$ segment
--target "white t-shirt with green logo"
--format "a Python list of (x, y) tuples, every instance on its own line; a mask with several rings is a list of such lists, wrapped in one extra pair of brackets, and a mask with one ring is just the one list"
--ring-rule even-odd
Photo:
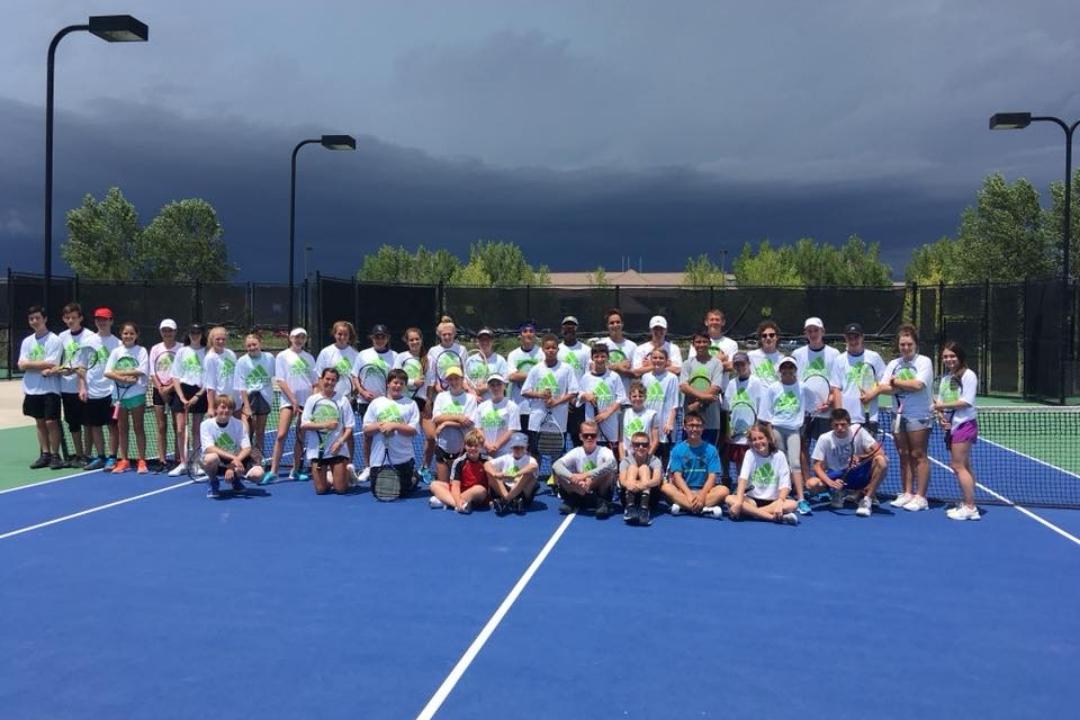
[[(544, 362), (543, 354), (539, 345), (535, 344), (530, 350), (526, 351), (519, 346), (508, 353), (507, 358), (507, 365), (510, 372), (528, 372), (531, 368)], [(521, 392), (523, 383), (510, 383), (509, 398), (517, 404), (522, 414), (528, 413), (531, 408), (531, 400), (522, 397)]]
[[(88, 368), (91, 360), (89, 356), (92, 349), (94, 341), (98, 341), (98, 348), (100, 343), (97, 333), (84, 328), (79, 333), (73, 336), (70, 330), (63, 330), (58, 337), (62, 348), (61, 367), (77, 367)], [(60, 375), (60, 388), (62, 393), (73, 394), (78, 392), (78, 374)], [(97, 363), (103, 366), (103, 362)]]
[[(275, 379), (288, 386), (297, 399), (301, 408), (311, 394), (316, 377), (314, 371), (315, 361), (311, 354), (302, 350), (298, 353), (288, 348), (279, 352), (275, 358), (275, 366), (274, 375)], [(286, 396), (282, 393), (281, 402), (283, 407), (288, 406), (289, 402)]]
[(624, 450), (624, 456), (629, 456), (632, 452), (631, 438), (633, 434), (641, 432), (646, 434), (651, 442), (653, 427), (659, 432), (658, 417), (656, 411), (648, 407), (643, 408), (640, 413), (631, 407), (626, 407), (622, 415), (622, 438), (621, 443)]
[(204, 386), (209, 390), (213, 390), (219, 395), (230, 395), (237, 399), (238, 395), (235, 391), (235, 374), (237, 359), (234, 352), (226, 347), (220, 354), (212, 349), (208, 349), (203, 363), (204, 371)]
[(358, 351), (352, 347), (338, 348), (335, 343), (322, 349), (316, 359), (314, 371), (316, 379), (320, 377), (323, 370), (328, 367), (333, 367), (338, 370), (339, 377), (335, 389), (335, 398), (347, 397), (352, 392), (352, 384), (351, 379), (358, 356)]
[[(833, 386), (834, 368), (840, 352), (835, 348), (826, 344), (819, 350), (811, 349), (808, 344), (796, 348), (791, 354), (797, 365), (797, 378), (802, 382), (813, 376), (822, 377)], [(820, 412), (813, 412), (813, 408), (807, 405), (807, 413), (815, 417), (830, 417), (831, 409)]]
[(566, 345), (565, 342), (559, 344), (557, 357), (562, 362), (570, 366), (578, 380), (588, 371), (591, 359), (591, 350), (589, 346), (579, 341), (573, 346)]
[(935, 397), (939, 397), (946, 402), (954, 402), (961, 399), (969, 405), (965, 407), (955, 409), (951, 422), (951, 428), (954, 430), (965, 423), (976, 419), (977, 414), (975, 406), (978, 386), (978, 379), (976, 373), (967, 367), (962, 375), (960, 380), (961, 388), (957, 391), (950, 391), (946, 382), (942, 382), (940, 387), (935, 389)]
[[(767, 386), (755, 376), (751, 375), (744, 379), (735, 376), (729, 382), (723, 397), (723, 409), (729, 412), (736, 403), (746, 403), (752, 406), (759, 420), (765, 412), (764, 404)], [(734, 440), (735, 444), (748, 445), (748, 439), (744, 436)]]
[(88, 361), (93, 360), (87, 368), (86, 377), (88, 399), (98, 399), (112, 397), (115, 386), (113, 381), (105, 377), (106, 366), (111, 353), (121, 345), (119, 339), (112, 335), (103, 338), (95, 333), (93, 337), (89, 338), (86, 345)]
[(765, 387), (764, 400), (761, 406), (763, 411), (759, 416), (760, 420), (770, 423), (777, 427), (789, 430), (799, 430), (803, 424), (805, 410), (810, 404), (805, 396), (805, 391), (802, 385), (797, 381), (791, 385), (780, 383)]
[[(373, 347), (367, 348), (359, 352), (353, 371), (353, 374), (357, 376), (363, 386), (363, 374), (367, 367), (373, 365), (381, 369), (384, 374), (394, 367), (398, 354), (387, 346), (383, 351), (379, 352)], [(365, 387), (365, 389), (381, 392), (382, 388), (369, 388)]]
[(917, 379), (923, 383), (923, 389), (914, 392), (894, 390), (894, 402), (897, 412), (908, 418), (919, 420), (928, 419), (931, 414), (931, 397), (933, 382), (933, 368), (931, 360), (927, 356), (918, 354), (909, 362), (900, 357), (895, 358), (887, 365), (881, 381), (886, 385), (894, 376), (898, 379), (907, 380)]
[(739, 481), (746, 480), (746, 495), (756, 500), (771, 501), (778, 499), (780, 490), (786, 488), (790, 490), (791, 485), (789, 465), (784, 455), (779, 451), (764, 457), (758, 455), (756, 451), (752, 450), (746, 453), (739, 474)]
[[(410, 397), (404, 396), (396, 400), (382, 396), (375, 399), (368, 405), (361, 425), (383, 422), (393, 422), (407, 424), (419, 432), (420, 426), (420, 413), (417, 405)], [(387, 439), (381, 432), (371, 436), (371, 461), (374, 466), (399, 465), (405, 463), (414, 458), (413, 437), (393, 431)]]
[[(496, 472), (512, 475), (517, 475), (525, 468), (531, 464), (535, 464), (535, 460), (526, 452), (519, 458), (515, 458), (512, 453), (503, 454), (491, 459), (492, 467)], [(517, 482), (511, 478), (503, 481), (508, 489), (513, 487)]]
[(842, 405), (848, 412), (853, 422), (877, 422), (879, 410), (879, 397), (875, 397), (869, 404), (865, 413), (861, 399), (860, 379), (864, 370), (864, 366), (869, 365), (873, 370), (875, 381), (880, 381), (884, 373), (885, 364), (880, 355), (873, 350), (865, 349), (861, 355), (852, 355), (845, 351), (839, 355), (833, 364), (833, 376), (831, 380), (832, 385), (840, 388)]
[[(700, 362), (695, 353), (689, 356), (682, 365), (679, 378), (680, 384), (685, 383), (689, 384), (696, 378), (703, 377), (722, 392), (724, 388), (724, 373), (721, 365), (713, 356), (705, 363)], [(719, 399), (707, 403), (699, 413), (703, 414), (704, 424), (704, 429), (719, 429), (721, 425), (721, 403)], [(685, 405), (697, 399), (687, 395), (683, 395), (683, 401)]]
[[(523, 391), (535, 391), (550, 390), (552, 398), (557, 398), (569, 393), (576, 393), (578, 389), (577, 377), (572, 368), (564, 362), (557, 362), (554, 367), (549, 367), (542, 361), (531, 369), (523, 386)], [(549, 410), (544, 400), (530, 400), (529, 430), (538, 431)], [(549, 409), (556, 423), (565, 433), (568, 417), (568, 403), (563, 403)]]
[[(63, 354), (63, 347), (58, 336), (50, 331), (40, 336), (31, 334), (22, 341), (19, 358), (20, 361), (44, 362), (48, 361), (60, 366)], [(43, 376), (41, 370), (26, 370), (23, 375), (22, 386), (24, 395), (58, 394), (60, 390), (60, 376)]]
[[(147, 350), (141, 346), (135, 345), (130, 348), (122, 345), (111, 352), (105, 364), (104, 372), (111, 372), (115, 370), (118, 362), (123, 358), (131, 358), (136, 363), (134, 368), (141, 373), (135, 383), (128, 388), (126, 397), (131, 398), (146, 393), (148, 385), (148, 378), (149, 366)], [(120, 386), (116, 384), (117, 392), (121, 391)], [(109, 380), (110, 384), (116, 381)]]
[[(650, 356), (656, 347), (651, 340), (647, 340), (635, 348), (633, 367), (647, 367), (651, 366), (651, 361)], [(681, 351), (677, 345), (666, 339), (661, 347), (668, 352), (668, 361), (680, 367), (683, 360)]]
[(617, 472), (617, 465), (612, 449), (597, 445), (591, 453), (585, 451), (584, 447), (579, 446), (572, 449), (556, 461), (553, 466), (553, 472), (562, 477), (579, 473), (588, 473), (592, 475), (613, 474)]
[(428, 379), (428, 384), (435, 387), (439, 392), (443, 390), (439, 378), (440, 369), (444, 372), (448, 367), (455, 366), (463, 368), (467, 354), (464, 347), (459, 343), (455, 342), (449, 347), (445, 347), (440, 344), (430, 348), (427, 355), (428, 365), (427, 369)]
[(203, 452), (206, 452), (212, 446), (222, 449), (231, 454), (238, 454), (242, 449), (250, 447), (250, 441), (245, 424), (240, 420), (231, 416), (225, 426), (219, 425), (215, 417), (208, 417), (200, 424), (200, 435)]
[(423, 367), (423, 358), (412, 355), (408, 350), (396, 354), (393, 368), (405, 370), (408, 380), (405, 395), (414, 400), (418, 398), (426, 400), (428, 383)]
[(761, 381), (767, 385), (779, 383), (779, 375), (778, 366), (779, 362), (784, 356), (778, 351), (766, 353), (763, 349), (759, 348), (749, 352), (748, 355), (751, 365), (751, 373)]
[(853, 456), (863, 457), (876, 447), (878, 443), (872, 434), (860, 424), (851, 424), (845, 438), (836, 437), (835, 431), (829, 431), (821, 435), (815, 444), (810, 460), (824, 462), (826, 469), (832, 471), (846, 470)]
[[(315, 405), (321, 399), (326, 399), (322, 392), (311, 395), (305, 402), (301, 416), (301, 423), (316, 422), (324, 422), (331, 419), (335, 416), (340, 418), (339, 426), (326, 435), (324, 458), (329, 457), (328, 450), (341, 437), (345, 430), (353, 428), (355, 424), (355, 416), (347, 396), (332, 398), (336, 408), (336, 412), (330, 407), (326, 406), (332, 416), (322, 417), (315, 413)], [(319, 452), (319, 432), (314, 430), (306, 430), (304, 443), (307, 459), (312, 460), (317, 460)], [(348, 450), (347, 444), (343, 444), (336, 455), (342, 457), (347, 456)], [(376, 460), (374, 454), (371, 459)], [(320, 410), (325, 406), (320, 406)]]
[(672, 442), (671, 434), (664, 434), (664, 427), (670, 415), (677, 407), (680, 401), (679, 380), (678, 376), (665, 370), (659, 374), (652, 372), (645, 374), (641, 379), (646, 391), (645, 406), (657, 411), (660, 435), (660, 442)]
[[(634, 360), (638, 345), (631, 340), (624, 338), (621, 342), (617, 342), (609, 337), (597, 340), (597, 343), (605, 346), (609, 349), (608, 366), (630, 360), (630, 367), (634, 368)], [(635, 378), (619, 376), (624, 388), (624, 393), (628, 398), (630, 385)]]
[[(609, 370), (603, 375), (597, 375), (592, 372), (586, 373), (579, 381), (579, 392), (584, 393), (595, 393), (597, 403), (576, 401), (576, 404), (585, 406), (585, 418), (589, 421), (594, 421), (598, 411), (604, 411), (610, 404), (624, 405), (628, 403), (621, 378), (615, 373)], [(602, 424), (600, 429), (607, 441), (613, 443), (617, 442), (620, 423), (620, 410), (616, 410)]]
[(206, 349), (202, 347), (182, 346), (177, 352), (176, 358), (173, 369), (174, 377), (178, 377), (181, 383), (189, 386), (202, 387), (204, 382), (204, 365)]
[[(474, 395), (463, 390), (456, 396), (448, 390), (439, 393), (435, 398), (432, 411), (432, 419), (437, 425), (440, 421), (440, 416), (459, 415), (472, 418), (476, 409), (476, 399)], [(462, 427), (462, 437), (451, 434), (449, 438), (441, 434), (436, 439), (438, 446), (445, 452), (452, 455), (461, 452), (464, 448), (464, 440), (463, 436), (470, 429)]]
[[(497, 403), (490, 399), (481, 402), (477, 407), (472, 416), (475, 427), (479, 428), (484, 434), (486, 442), (493, 443), (508, 430), (515, 431), (520, 430), (520, 413), (516, 404), (505, 396), (501, 402)], [(510, 453), (511, 449), (508, 443), (500, 447), (493, 456), (497, 457)]]
[(274, 356), (267, 352), (261, 352), (253, 358), (248, 352), (237, 359), (235, 369), (235, 381), (238, 391), (247, 391), (249, 398), (255, 393), (259, 393), (269, 406), (273, 406), (273, 379), (276, 371)]

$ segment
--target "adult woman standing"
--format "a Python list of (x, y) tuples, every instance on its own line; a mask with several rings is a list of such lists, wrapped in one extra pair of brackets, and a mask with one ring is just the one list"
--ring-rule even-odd
[(897, 337), (898, 356), (886, 366), (879, 392), (893, 395), (895, 418), (892, 428), (900, 460), (902, 491), (890, 504), (910, 511), (928, 510), (927, 493), (930, 472), (927, 448), (931, 427), (931, 390), (933, 382), (933, 367), (930, 358), (918, 353), (918, 337), (916, 327), (906, 324), (899, 326)]

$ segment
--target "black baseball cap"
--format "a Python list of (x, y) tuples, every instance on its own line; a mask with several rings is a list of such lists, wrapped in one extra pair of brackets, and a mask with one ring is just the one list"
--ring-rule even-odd
[(845, 326), (843, 331), (845, 335), (864, 335), (863, 327), (858, 323), (850, 323)]
[(389, 336), (389, 330), (387, 326), (383, 324), (375, 324), (371, 329), (370, 335), (373, 336), (380, 335), (384, 335)]

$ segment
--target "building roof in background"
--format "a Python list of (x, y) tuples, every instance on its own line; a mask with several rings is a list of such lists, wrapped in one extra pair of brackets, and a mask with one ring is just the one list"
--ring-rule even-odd
[[(683, 284), (684, 272), (655, 272), (643, 273), (633, 269), (623, 271), (606, 271), (606, 281), (608, 285), (631, 286), (679, 286)], [(552, 286), (570, 287), (575, 286), (589, 286), (593, 280), (593, 271), (581, 272), (550, 272), (550, 281)], [(729, 285), (734, 284), (734, 276), (728, 273), (727, 280)]]

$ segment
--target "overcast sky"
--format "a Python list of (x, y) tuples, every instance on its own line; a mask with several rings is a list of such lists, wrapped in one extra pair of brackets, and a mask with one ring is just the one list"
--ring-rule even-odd
[(517, 241), (533, 261), (561, 270), (619, 267), (621, 255), (641, 257), (645, 270), (679, 270), (691, 253), (731, 251), (766, 237), (781, 243), (806, 235), (838, 244), (853, 232), (877, 242), (900, 275), (912, 247), (952, 232), (988, 172), (1028, 177), (1041, 188), (1063, 176), (1063, 133), (1049, 124), (1009, 133), (986, 130), (993, 111), (1025, 111), (1080, 119), (1080, 3), (1074, 1), (767, 2), (469, 2), (398, 0), (394, 2), (80, 2), (7, 0), (0, 68), (0, 238), (12, 268), (39, 271), (41, 264), (45, 55), (52, 34), (93, 14), (132, 13), (151, 26), (147, 44), (109, 45), (83, 32), (62, 41), (57, 62), (55, 245), (66, 236), (62, 215), (88, 192), (100, 197), (112, 184), (122, 187), (146, 223), (169, 200), (198, 196), (211, 200), (220, 214), (232, 256), (252, 279), (285, 279), (290, 151), (297, 141), (324, 133), (350, 132), (359, 138), (358, 153), (331, 153), (314, 146), (300, 152), (296, 241), (315, 245), (314, 266), (330, 274), (348, 274), (365, 253), (385, 242), (463, 250), (477, 237)]

